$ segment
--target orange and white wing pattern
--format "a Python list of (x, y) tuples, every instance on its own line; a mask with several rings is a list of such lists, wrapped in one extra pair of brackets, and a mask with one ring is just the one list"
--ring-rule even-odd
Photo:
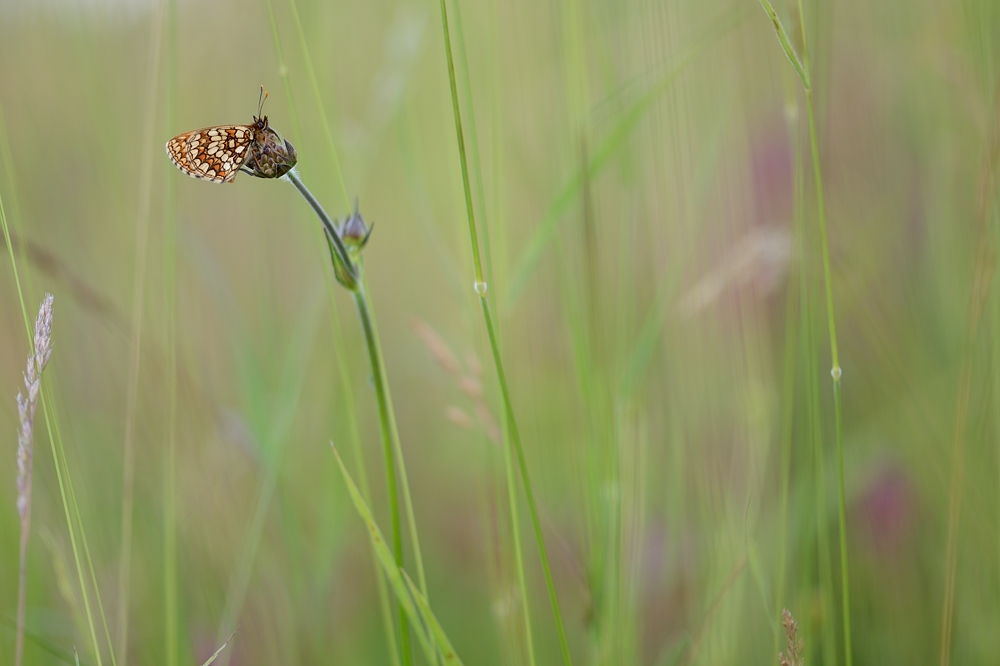
[(172, 162), (183, 172), (190, 176), (215, 182), (231, 182), (239, 172), (249, 156), (255, 135), (253, 125), (225, 125), (205, 128), (177, 135), (166, 143), (167, 152)]

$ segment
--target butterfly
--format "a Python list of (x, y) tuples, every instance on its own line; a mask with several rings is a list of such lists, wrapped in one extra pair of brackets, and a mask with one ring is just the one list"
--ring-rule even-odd
[(297, 162), (297, 155), (293, 146), (269, 127), (267, 116), (261, 116), (262, 106), (268, 95), (262, 86), (257, 115), (253, 116), (253, 123), (246, 125), (224, 125), (208, 127), (179, 134), (168, 141), (166, 147), (169, 158), (183, 172), (192, 177), (217, 182), (232, 182), (240, 171), (262, 178), (279, 178), (288, 172)]

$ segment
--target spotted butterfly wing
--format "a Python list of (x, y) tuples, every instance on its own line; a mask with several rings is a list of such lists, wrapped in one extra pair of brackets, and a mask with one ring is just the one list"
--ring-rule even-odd
[(167, 142), (166, 147), (168, 155), (173, 163), (183, 172), (190, 176), (215, 182), (231, 182), (246, 162), (250, 154), (255, 137), (256, 125), (225, 125), (204, 128), (177, 135)]

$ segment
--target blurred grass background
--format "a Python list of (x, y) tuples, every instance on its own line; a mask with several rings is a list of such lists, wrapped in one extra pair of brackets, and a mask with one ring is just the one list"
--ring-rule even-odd
[[(213, 186), (180, 175), (162, 152), (171, 135), (207, 125), (250, 122), (261, 82), (272, 93), (263, 110), (298, 150), (300, 176), (333, 214), (347, 215), (354, 195), (375, 229), (365, 257), (420, 530), (431, 604), (466, 664), (527, 664), (497, 426), (503, 414), (476, 298), (438, 8), (435, 2), (0, 0), (0, 191), (30, 317), (46, 291), (55, 294), (54, 354), (44, 380), (58, 423), (114, 645), (127, 618), (127, 649), (116, 663), (202, 663), (238, 624), (229, 664), (389, 663), (365, 528), (350, 503), (327, 442), (346, 450), (350, 435), (333, 336), (340, 333), (379, 523), (388, 529), (376, 410), (366, 353), (350, 299), (334, 284), (318, 223), (291, 186), (240, 176), (233, 185)], [(563, 0), (531, 3), (484, 0), (449, 4), (477, 216), (487, 231), (489, 292), (575, 664), (776, 664), (782, 606), (798, 618), (809, 664), (843, 663), (832, 392), (816, 209), (802, 91), (758, 2)], [(956, 664), (1000, 661), (1000, 422), (1000, 292), (992, 286), (996, 244), (997, 56), (1000, 10), (989, 0), (951, 2), (805, 3), (826, 199), (841, 361), (854, 664), (940, 663), (949, 585), (947, 531), (957, 528), (952, 633), (946, 653)], [(72, 645), (96, 664), (45, 428), (37, 432), (25, 664), (71, 663)], [(12, 655), (17, 591), (16, 394), (29, 348), (7, 251), (0, 261), (0, 431), (8, 434), (0, 471), (0, 654)], [(520, 520), (537, 663), (562, 660), (527, 515)], [(127, 589), (122, 587), (126, 423), (134, 417), (134, 503)], [(467, 378), (464, 392), (428, 349), (429, 328), (460, 358)], [(171, 439), (175, 448), (175, 502), (164, 489)], [(777, 3), (783, 21), (798, 25), (797, 4)], [(326, 131), (336, 147), (348, 199), (343, 195)], [(164, 528), (176, 510), (175, 549)]]

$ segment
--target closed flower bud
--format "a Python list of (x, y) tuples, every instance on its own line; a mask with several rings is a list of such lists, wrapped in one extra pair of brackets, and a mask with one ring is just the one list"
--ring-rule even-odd
[(356, 199), (354, 213), (341, 223), (340, 230), (340, 234), (343, 241), (350, 249), (363, 249), (367, 242), (371, 233), (371, 228), (368, 227), (358, 210), (358, 203)]

